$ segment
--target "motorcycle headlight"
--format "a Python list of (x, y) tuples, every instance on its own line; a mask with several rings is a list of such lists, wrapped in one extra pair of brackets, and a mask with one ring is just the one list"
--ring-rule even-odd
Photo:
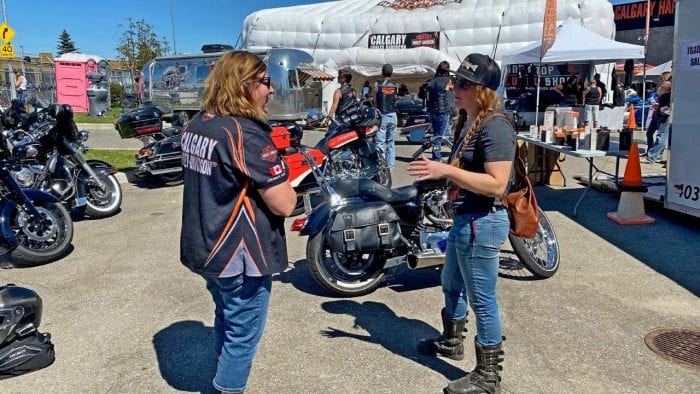
[(87, 130), (82, 130), (77, 133), (77, 138), (76, 138), (78, 143), (83, 143), (87, 141), (89, 137), (89, 131)]

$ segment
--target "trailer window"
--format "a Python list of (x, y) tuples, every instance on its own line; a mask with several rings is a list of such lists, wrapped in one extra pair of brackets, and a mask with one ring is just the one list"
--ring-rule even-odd
[(197, 66), (196, 71), (196, 82), (204, 82), (210, 73), (211, 69), (212, 68), (208, 65), (203, 65), (205, 66)]

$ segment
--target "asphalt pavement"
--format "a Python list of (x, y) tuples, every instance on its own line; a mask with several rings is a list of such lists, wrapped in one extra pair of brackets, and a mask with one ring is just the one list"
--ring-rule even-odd
[[(557, 232), (562, 266), (553, 278), (535, 281), (515, 260), (507, 244), (502, 255), (502, 273), (498, 287), (506, 345), (502, 387), (505, 393), (700, 393), (700, 373), (665, 360), (647, 349), (643, 335), (657, 327), (700, 327), (700, 224), (689, 218), (647, 203), (647, 214), (657, 219), (655, 225), (621, 226), (607, 219), (606, 212), (617, 210), (618, 195), (593, 189), (584, 199), (577, 218), (572, 216), (573, 206), (585, 188), (570, 177), (588, 174), (585, 160), (566, 157), (567, 187), (537, 186), (537, 198)], [(82, 393), (103, 392), (126, 393), (210, 392), (216, 362), (212, 347), (213, 306), (202, 280), (179, 263), (182, 187), (163, 187), (143, 181), (122, 183), (124, 195), (121, 213), (107, 219), (76, 222), (72, 253), (59, 261), (39, 267), (0, 269), (0, 283), (10, 282), (36, 290), (44, 300), (41, 331), (50, 332), (56, 349), (56, 362), (46, 369), (0, 382), (1, 393)], [(335, 298), (324, 292), (311, 278), (305, 258), (306, 238), (288, 233), (289, 269), (273, 277), (273, 289), (266, 330), (249, 380), (249, 393), (440, 393), (448, 379), (458, 378), (473, 367), (473, 348), (468, 345), (464, 362), (427, 357), (417, 352), (415, 345), (420, 338), (438, 335), (442, 297), (437, 269), (410, 271), (402, 267), (392, 271), (387, 284), (370, 295), (351, 299)], [(119, 140), (115, 130), (92, 128), (91, 146), (102, 148), (131, 148), (131, 140)], [(416, 147), (398, 137), (399, 162), (393, 176), (395, 186), (410, 183), (405, 164)], [(599, 159), (595, 164), (614, 171), (614, 159)], [(472, 343), (475, 322), (470, 317), (466, 344)], [(304, 141), (318, 140), (320, 132), (307, 132)], [(644, 171), (663, 170), (642, 165)]]

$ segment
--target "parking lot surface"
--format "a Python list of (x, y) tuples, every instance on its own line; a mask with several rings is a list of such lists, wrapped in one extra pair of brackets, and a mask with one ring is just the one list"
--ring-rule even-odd
[[(649, 330), (659, 327), (700, 327), (700, 231), (696, 221), (647, 204), (647, 213), (658, 220), (654, 226), (620, 226), (605, 218), (606, 212), (617, 210), (618, 195), (596, 191), (589, 192), (576, 219), (570, 215), (583, 187), (570, 179), (567, 187), (537, 187), (538, 200), (552, 222), (558, 235), (562, 265), (554, 278), (535, 280), (517, 264), (507, 244), (502, 255), (503, 270), (498, 287), (506, 338), (502, 389), (509, 393), (700, 393), (700, 373), (660, 358), (646, 347), (643, 338)], [(210, 392), (216, 362), (212, 347), (213, 305), (201, 279), (179, 263), (182, 187), (165, 188), (149, 182), (125, 183), (122, 211), (111, 218), (76, 222), (72, 252), (60, 261), (38, 267), (0, 269), (0, 283), (9, 282), (35, 289), (44, 300), (44, 312), (40, 331), (50, 332), (55, 344), (56, 362), (46, 369), (0, 382), (1, 393), (131, 393)], [(273, 278), (273, 289), (267, 325), (246, 391), (252, 393), (440, 393), (448, 379), (458, 378), (473, 367), (473, 349), (468, 345), (464, 362), (422, 356), (414, 346), (419, 339), (439, 334), (442, 299), (438, 270), (409, 271), (403, 267), (392, 271), (387, 284), (368, 296), (350, 299), (335, 298), (324, 292), (311, 278), (305, 259), (306, 238), (288, 232), (289, 269)], [(394, 174), (394, 186), (409, 184), (405, 159), (417, 148), (398, 137), (399, 162)], [(566, 158), (567, 176), (587, 174), (586, 163)], [(466, 343), (471, 343), (475, 324), (470, 318)], [(305, 141), (319, 138), (309, 131)]]

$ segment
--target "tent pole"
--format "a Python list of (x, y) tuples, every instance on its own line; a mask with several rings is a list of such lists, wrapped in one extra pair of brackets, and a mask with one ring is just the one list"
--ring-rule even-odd
[(536, 104), (535, 125), (539, 127), (539, 117), (540, 95), (540, 81), (541, 67), (542, 63), (540, 58), (540, 61), (536, 71), (537, 71), (536, 88)]

